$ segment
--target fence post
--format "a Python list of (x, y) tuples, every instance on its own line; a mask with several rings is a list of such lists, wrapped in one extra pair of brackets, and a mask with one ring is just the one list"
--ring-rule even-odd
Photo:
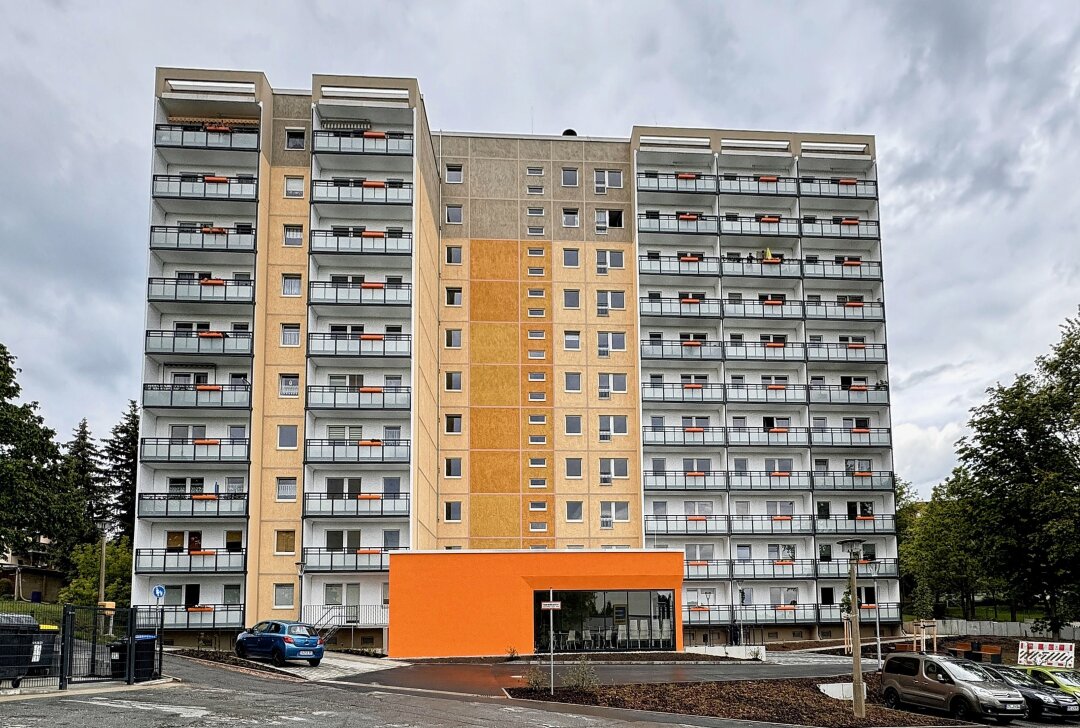
[(129, 607), (127, 611), (128, 621), (127, 650), (125, 672), (126, 683), (131, 686), (135, 681), (136, 649), (137, 641), (137, 607)]
[(74, 641), (74, 608), (70, 605), (64, 605), (61, 626), (61, 633), (60, 637), (61, 645), (59, 685), (59, 690), (66, 690), (71, 677)]

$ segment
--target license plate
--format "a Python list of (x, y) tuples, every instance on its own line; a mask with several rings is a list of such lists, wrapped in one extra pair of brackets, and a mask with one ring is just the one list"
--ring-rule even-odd
[(311, 650), (303, 650), (299, 651), (299, 656), (311, 656), (313, 655), (313, 651)]
[(1009, 710), (1017, 710), (1017, 711), (1022, 709), (1022, 705), (1012, 705), (1010, 704), (1005, 707)]
[(1067, 705), (1066, 710), (1070, 712), (1076, 712), (1080, 711), (1080, 706), (1074, 705), (1072, 706), (1068, 706)]

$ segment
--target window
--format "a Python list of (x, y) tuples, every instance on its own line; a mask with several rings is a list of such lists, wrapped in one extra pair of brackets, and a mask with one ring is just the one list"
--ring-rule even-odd
[(609, 396), (611, 392), (622, 393), (627, 393), (627, 375), (623, 373), (600, 373), (598, 376), (598, 385), (601, 398), (606, 398), (604, 393), (607, 392)]
[(459, 457), (446, 457), (444, 463), (444, 473), (446, 477), (453, 478), (460, 478), (462, 475), (462, 459)]
[(463, 181), (463, 167), (459, 164), (446, 164), (446, 171), (445, 182), (449, 184), (461, 184)]
[(527, 207), (527, 216), (543, 216), (544, 212), (544, 207)]
[(529, 488), (546, 488), (546, 478), (531, 478), (529, 482)]
[(280, 530), (275, 532), (275, 554), (295, 554), (295, 530)]
[(565, 308), (576, 309), (580, 307), (580, 291), (575, 289), (567, 289), (563, 291), (563, 303)]
[(284, 196), (291, 198), (302, 198), (304, 195), (304, 177), (286, 176), (284, 182)]
[(297, 478), (293, 477), (278, 477), (276, 480), (277, 489), (276, 490), (276, 499), (280, 501), (295, 501), (297, 492)]
[(306, 133), (304, 129), (286, 129), (285, 134), (285, 148), (289, 150), (304, 150), (306, 145)]
[(542, 350), (529, 350), (527, 353), (527, 357), (532, 360), (541, 360), (545, 358), (545, 352)]
[(446, 246), (446, 264), (458, 265), (462, 264), (462, 246)]
[(529, 467), (546, 467), (547, 463), (546, 458), (540, 457), (529, 458)]
[(545, 294), (544, 289), (528, 289), (527, 296), (531, 298), (543, 298)]
[(596, 250), (596, 259), (597, 273), (606, 275), (610, 269), (622, 269), (624, 266), (624, 256), (622, 251), (612, 250)]
[(625, 332), (604, 332), (598, 332), (598, 356), (604, 357), (609, 355), (610, 351), (625, 351), (626, 347), (626, 341)]
[(582, 458), (566, 458), (565, 463), (565, 472), (567, 478), (581, 478), (583, 473), (582, 468)]
[(445, 344), (446, 348), (461, 348), (462, 344), (462, 331), (459, 329), (447, 329), (445, 333)]
[(569, 522), (583, 522), (583, 501), (566, 501), (566, 520)]
[(620, 229), (623, 227), (623, 210), (596, 210), (596, 232), (601, 234), (606, 233), (609, 228)]
[(564, 267), (579, 267), (580, 263), (579, 250), (575, 249), (565, 248), (563, 251), (563, 263)]
[(544, 276), (544, 267), (528, 267), (527, 272), (528, 276)]
[(299, 397), (299, 375), (294, 373), (279, 374), (279, 397)]
[(542, 391), (533, 391), (528, 393), (528, 400), (531, 402), (541, 402), (546, 401), (546, 394)]
[(543, 167), (535, 166), (528, 166), (526, 169), (526, 176), (543, 176)]
[(528, 381), (533, 382), (541, 382), (546, 381), (546, 372), (528, 372)]
[(581, 374), (578, 372), (566, 372), (565, 375), (564, 390), (567, 392), (581, 392)]
[(544, 189), (542, 185), (531, 185), (527, 187), (527, 194), (532, 195), (541, 195), (544, 193)]
[(527, 226), (527, 234), (531, 236), (544, 236), (544, 226)]
[(562, 215), (562, 226), (568, 228), (576, 228), (580, 226), (580, 218), (578, 208), (563, 208)]
[(544, 257), (544, 248), (530, 248), (526, 250), (529, 257)]
[(545, 332), (542, 330), (529, 330), (527, 335), (529, 340), (545, 340)]
[(277, 449), (296, 449), (298, 445), (298, 429), (297, 425), (277, 425)]
[(528, 420), (529, 425), (545, 425), (547, 422), (547, 416), (542, 414), (530, 414)]
[(561, 183), (563, 187), (578, 187), (578, 168), (566, 168), (562, 168)]
[(619, 170), (608, 170), (596, 169), (594, 173), (595, 185), (595, 194), (606, 194), (608, 188), (612, 188), (617, 189), (622, 188), (622, 172)]
[(444, 520), (447, 522), (461, 522), (461, 501), (446, 501), (444, 504)]
[(530, 532), (547, 532), (547, 524), (543, 522), (530, 522), (529, 527)]
[(285, 247), (301, 247), (303, 243), (303, 227), (299, 225), (285, 225), (283, 238)]
[(279, 609), (294, 608), (294, 585), (289, 583), (274, 584), (274, 608)]
[(457, 392), (462, 390), (462, 372), (455, 371), (445, 372), (445, 387), (446, 391), (452, 391)]
[(529, 510), (533, 512), (543, 512), (547, 511), (547, 506), (546, 502), (542, 501), (529, 501)]
[(463, 209), (461, 205), (445, 205), (445, 221), (449, 224), (462, 224), (463, 220)]
[(600, 440), (601, 442), (610, 440), (613, 435), (626, 435), (628, 431), (627, 418), (625, 415), (601, 415), (599, 418)]
[(461, 434), (463, 425), (463, 419), (461, 414), (447, 414), (445, 417), (445, 433), (450, 434)]
[(282, 295), (289, 297), (297, 297), (301, 295), (301, 276), (297, 274), (282, 274)]
[(545, 445), (547, 442), (547, 437), (544, 435), (529, 435), (528, 441), (530, 445)]
[(600, 458), (600, 481), (601, 485), (605, 485), (610, 484), (613, 478), (628, 478), (628, 458)]
[(545, 310), (542, 308), (529, 308), (527, 311), (527, 315), (530, 317), (543, 317), (545, 314)]
[(463, 296), (462, 289), (454, 287), (455, 288), (448, 287), (446, 290), (446, 294), (445, 298), (447, 306), (461, 306), (463, 301)]
[(601, 501), (600, 506), (601, 528), (611, 528), (613, 522), (629, 522), (629, 501)]
[(580, 350), (581, 346), (580, 335), (580, 331), (564, 331), (564, 349), (575, 351)]
[(597, 310), (599, 315), (607, 315), (607, 312), (611, 309), (621, 310), (625, 309), (625, 292), (620, 290), (618, 291), (602, 291), (597, 291)]
[(281, 346), (286, 347), (296, 347), (300, 346), (300, 324), (281, 324)]
[(565, 415), (565, 435), (582, 435), (582, 417), (579, 415)]

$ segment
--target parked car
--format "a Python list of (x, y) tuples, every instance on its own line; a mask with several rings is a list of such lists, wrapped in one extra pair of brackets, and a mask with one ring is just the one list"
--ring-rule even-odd
[(1070, 668), (1034, 666), (1022, 666), (1018, 668), (1024, 671), (1037, 681), (1046, 686), (1056, 688), (1075, 696), (1080, 696), (1080, 672)]
[(986, 673), (992, 679), (1001, 680), (1017, 690), (1023, 695), (1028, 708), (1028, 717), (1032, 719), (1044, 718), (1080, 718), (1080, 703), (1077, 698), (1059, 689), (1045, 685), (1036, 680), (1022, 670), (1010, 666), (969, 663), (969, 668)]
[(239, 658), (258, 657), (268, 657), (275, 666), (282, 666), (289, 660), (306, 660), (313, 668), (319, 665), (324, 655), (324, 644), (317, 631), (309, 624), (294, 621), (278, 620), (270, 620), (261, 622), (239, 634), (235, 644), (235, 653)]
[(926, 654), (895, 653), (887, 656), (883, 666), (881, 692), (886, 706), (895, 709), (905, 704), (946, 711), (953, 717), (960, 720), (970, 720), (978, 717), (991, 718), (1002, 725), (1026, 716), (1026, 705), (1021, 693), (1003, 681), (990, 679), (985, 673), (972, 670), (963, 660)]

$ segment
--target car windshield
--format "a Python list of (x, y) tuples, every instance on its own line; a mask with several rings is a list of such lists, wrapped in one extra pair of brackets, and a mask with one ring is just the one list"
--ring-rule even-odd
[(1076, 687), (1080, 688), (1080, 673), (1073, 671), (1060, 671), (1053, 674), (1060, 682), (1070, 687)]
[(290, 635), (307, 636), (315, 636), (315, 632), (312, 627), (305, 625), (290, 625), (288, 631)]
[(1033, 678), (1027, 674), (1017, 670), (1007, 669), (1002, 669), (1000, 672), (1003, 678), (1009, 682), (1015, 684), (1021, 684), (1030, 687), (1036, 687), (1040, 688), (1044, 686)]
[(956, 662), (945, 662), (944, 665), (947, 671), (954, 679), (969, 682), (982, 682), (988, 679), (985, 673), (977, 672), (966, 665)]

